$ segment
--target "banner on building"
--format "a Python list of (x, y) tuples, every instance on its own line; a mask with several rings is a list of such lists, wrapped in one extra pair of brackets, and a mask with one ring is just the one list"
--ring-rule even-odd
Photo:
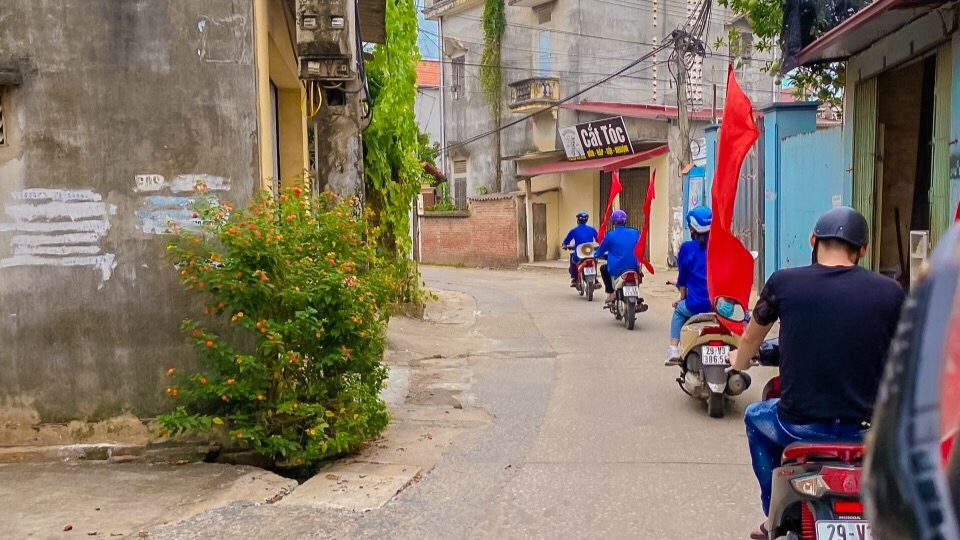
[(568, 161), (575, 161), (632, 155), (634, 151), (622, 117), (613, 117), (596, 121), (579, 124), (559, 129), (559, 133)]

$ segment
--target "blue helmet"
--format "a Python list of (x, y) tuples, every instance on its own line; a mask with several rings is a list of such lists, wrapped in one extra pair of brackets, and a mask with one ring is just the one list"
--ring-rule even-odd
[(589, 214), (585, 211), (581, 211), (577, 213), (576, 218), (579, 224), (580, 223), (586, 223), (589, 219)]
[(712, 213), (711, 209), (705, 206), (700, 206), (689, 211), (686, 220), (689, 227), (693, 229), (694, 232), (702, 234), (707, 233), (710, 231), (712, 220)]
[(619, 209), (614, 211), (613, 211), (610, 218), (613, 225), (618, 226), (626, 225), (628, 216), (625, 211)]

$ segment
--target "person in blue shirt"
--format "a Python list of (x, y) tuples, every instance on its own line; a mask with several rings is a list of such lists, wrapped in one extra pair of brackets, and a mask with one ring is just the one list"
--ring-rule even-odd
[(635, 250), (640, 238), (640, 234), (638, 230), (626, 226), (627, 218), (626, 212), (618, 209), (611, 214), (610, 220), (615, 228), (604, 235), (602, 242), (595, 252), (595, 257), (599, 259), (606, 256), (607, 264), (600, 267), (601, 277), (604, 283), (607, 296), (605, 305), (608, 305), (615, 300), (615, 291), (613, 285), (613, 277), (617, 277), (629, 270), (639, 271), (639, 262), (636, 257)]
[(690, 210), (685, 218), (692, 238), (681, 245), (677, 259), (679, 272), (676, 285), (680, 293), (680, 299), (673, 303), (675, 309), (671, 323), (670, 344), (668, 350), (666, 365), (680, 365), (679, 341), (681, 328), (694, 315), (711, 312), (712, 308), (707, 287), (706, 254), (708, 237), (712, 221), (712, 212), (706, 205)]
[(571, 279), (571, 287), (575, 287), (578, 279), (577, 266), (580, 261), (575, 249), (582, 244), (595, 242), (598, 235), (597, 230), (587, 224), (589, 220), (589, 213), (582, 211), (576, 215), (578, 225), (569, 231), (563, 242), (562, 246), (569, 246), (573, 241), (573, 251), (570, 258), (569, 272)]

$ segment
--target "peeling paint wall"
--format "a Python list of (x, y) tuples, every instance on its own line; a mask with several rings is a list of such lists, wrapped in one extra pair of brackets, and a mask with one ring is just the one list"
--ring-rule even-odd
[(145, 417), (170, 406), (162, 397), (165, 370), (173, 360), (192, 356), (177, 328), (182, 318), (195, 315), (197, 298), (183, 293), (173, 272), (163, 261), (162, 221), (168, 216), (189, 225), (190, 192), (196, 179), (204, 180), (217, 195), (236, 204), (246, 203), (259, 177), (256, 68), (252, 0), (124, 0), (22, 0), (6, 3), (0, 13), (0, 66), (18, 66), (24, 75), (21, 86), (0, 89), (8, 139), (0, 154), (0, 419), (29, 417), (38, 422), (107, 418), (127, 411)]

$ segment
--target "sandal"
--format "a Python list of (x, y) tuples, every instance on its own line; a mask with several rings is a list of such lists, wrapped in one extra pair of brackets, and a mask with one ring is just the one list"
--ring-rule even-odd
[(765, 524), (761, 524), (757, 529), (751, 532), (750, 536), (751, 540), (769, 540), (769, 533), (765, 526)]

